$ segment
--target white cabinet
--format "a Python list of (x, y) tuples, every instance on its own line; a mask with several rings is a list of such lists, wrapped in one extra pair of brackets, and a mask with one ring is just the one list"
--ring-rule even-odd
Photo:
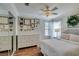
[(0, 36), (0, 51), (11, 50), (11, 35), (10, 37), (8, 36)]
[(39, 41), (39, 35), (22, 35), (18, 36), (18, 48), (29, 47), (29, 46), (38, 45)]

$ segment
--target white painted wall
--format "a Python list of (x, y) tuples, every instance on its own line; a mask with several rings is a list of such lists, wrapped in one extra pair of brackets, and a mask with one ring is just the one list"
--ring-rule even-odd
[[(25, 46), (26, 45), (26, 48), (28, 46), (34, 45), (37, 44), (38, 45), (37, 42), (39, 42), (39, 39), (43, 39), (44, 38), (44, 21), (42, 20), (40, 21), (39, 29), (35, 29), (35, 30), (29, 32), (21, 32), (21, 31), (20, 32), (18, 27), (18, 14), (15, 9), (16, 9), (13, 4), (5, 4), (5, 6), (8, 7), (6, 8), (7, 11), (10, 11), (14, 15), (15, 18), (15, 21), (14, 21), (15, 23), (14, 23), (14, 30), (13, 33), (12, 32), (3, 32), (0, 34), (1, 36), (11, 36), (12, 35), (14, 36), (14, 40), (13, 40), (14, 41), (14, 52), (16, 50), (16, 35), (18, 35), (18, 38), (19, 38), (20, 43), (19, 44), (21, 44), (21, 41), (23, 41), (27, 43), (21, 46)], [(28, 39), (28, 38), (30, 38)], [(3, 13), (2, 13), (3, 14)], [(4, 37), (3, 37), (4, 38)], [(31, 41), (31, 42), (30, 41)], [(36, 42), (36, 43), (35, 43)], [(20, 46), (20, 45), (19, 46)]]
[(18, 26), (17, 30), (18, 40), (18, 48), (27, 47), (35, 45), (36, 45), (40, 44), (38, 43), (40, 38), (40, 28), (41, 30), (40, 25), (39, 23), (38, 27), (31, 31), (20, 31), (19, 24), (19, 22), (17, 28)]
[(0, 15), (3, 16), (8, 16), (9, 15), (7, 11), (0, 8)]
[[(11, 12), (15, 18), (14, 21), (14, 28), (13, 32), (0, 32), (0, 36), (2, 36), (4, 41), (5, 38), (5, 40), (9, 37), (3, 38), (6, 36), (10, 36), (10, 38), (13, 34), (14, 38), (13, 40), (14, 42), (14, 46), (13, 44), (14, 48), (13, 49), (15, 52), (16, 48), (16, 22), (18, 18), (17, 19), (18, 14), (15, 9), (16, 9), (13, 4), (8, 4), (6, 3), (1, 6), (4, 8), (0, 10), (4, 12), (0, 12), (0, 15), (7, 16), (9, 10)], [(3, 9), (5, 9), (5, 13), (4, 10)], [(7, 45), (8, 47), (8, 44), (5, 45)], [(7, 41), (6, 40), (6, 42), (7, 42)], [(4, 47), (5, 47), (5, 46), (4, 45)], [(10, 44), (11, 45), (10, 43), (9, 46)]]
[(61, 20), (61, 33), (62, 39), (64, 34), (63, 32), (68, 31), (66, 30), (70, 30), (70, 32), (74, 34), (74, 33), (77, 34), (78, 34), (79, 30), (79, 23), (76, 27), (72, 28), (68, 28), (67, 23), (68, 17), (63, 17)]
[(42, 19), (40, 19), (40, 30), (39, 28), (40, 32), (40, 39), (44, 39), (45, 35), (44, 34), (45, 30), (44, 32), (44, 20)]

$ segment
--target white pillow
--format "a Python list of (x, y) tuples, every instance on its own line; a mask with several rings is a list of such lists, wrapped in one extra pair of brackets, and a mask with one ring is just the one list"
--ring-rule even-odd
[(79, 35), (71, 34), (70, 35), (70, 40), (72, 41), (79, 42)]

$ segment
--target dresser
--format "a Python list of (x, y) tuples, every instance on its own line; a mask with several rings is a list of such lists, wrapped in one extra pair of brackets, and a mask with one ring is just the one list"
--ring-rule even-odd
[(32, 46), (40, 44), (39, 43), (40, 35), (38, 34), (35, 34), (31, 35), (19, 35), (18, 38), (18, 48), (22, 48)]

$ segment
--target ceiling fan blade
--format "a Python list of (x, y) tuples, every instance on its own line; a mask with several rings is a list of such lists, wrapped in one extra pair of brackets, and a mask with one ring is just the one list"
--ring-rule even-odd
[(59, 8), (55, 7), (51, 10), (53, 11), (58, 9)]
[(46, 11), (50, 11), (48, 10), (40, 9), (40, 10), (45, 12)]
[(58, 13), (57, 13), (53, 13), (51, 14), (58, 15)]

